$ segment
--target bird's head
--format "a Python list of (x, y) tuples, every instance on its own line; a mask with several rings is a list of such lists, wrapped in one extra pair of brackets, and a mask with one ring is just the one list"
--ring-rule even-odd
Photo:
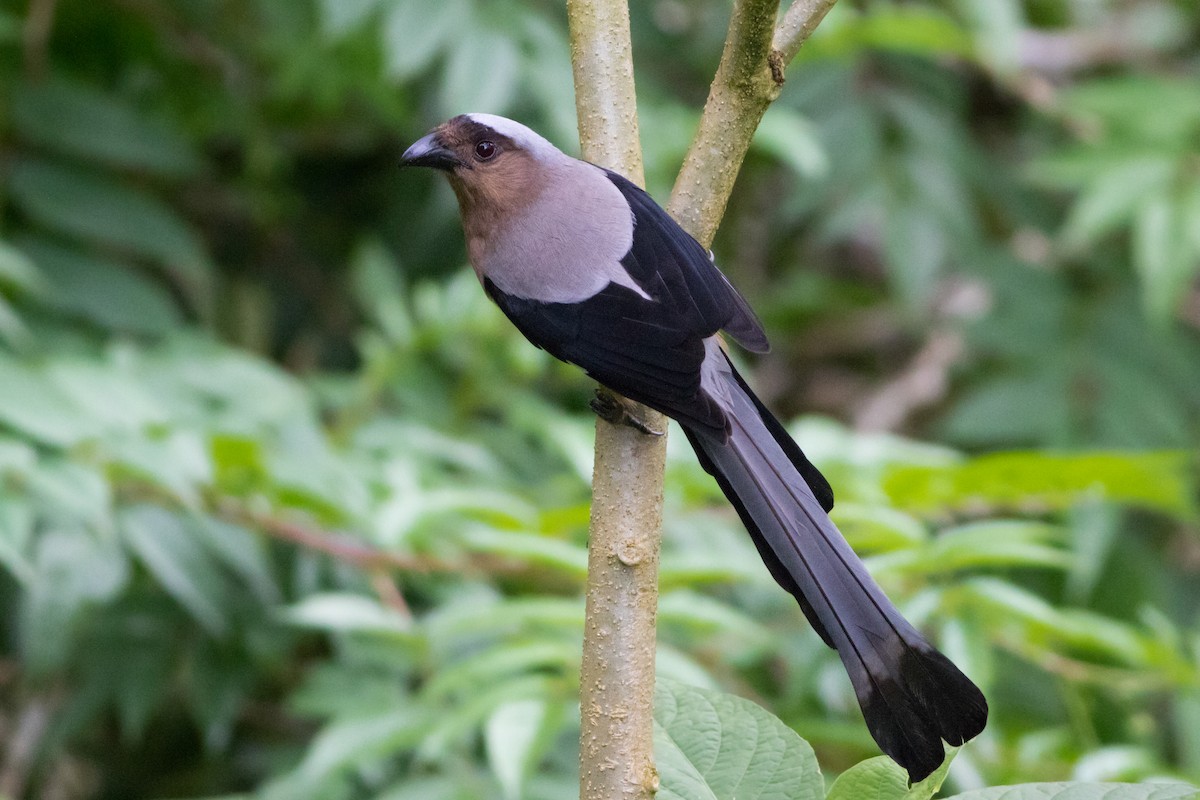
[(464, 209), (480, 204), (521, 205), (535, 193), (539, 182), (545, 180), (547, 170), (569, 158), (547, 140), (522, 124), (497, 115), (475, 113), (456, 116), (436, 128), (410, 146), (402, 156), (401, 166), (431, 167), (446, 173)]

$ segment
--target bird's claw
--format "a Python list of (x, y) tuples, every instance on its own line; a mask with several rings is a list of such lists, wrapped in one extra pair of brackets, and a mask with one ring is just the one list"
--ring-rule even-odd
[(592, 410), (601, 418), (615, 425), (622, 425), (631, 427), (645, 435), (662, 436), (664, 432), (650, 427), (627, 403), (610, 392), (602, 388), (596, 388), (594, 397), (589, 404)]

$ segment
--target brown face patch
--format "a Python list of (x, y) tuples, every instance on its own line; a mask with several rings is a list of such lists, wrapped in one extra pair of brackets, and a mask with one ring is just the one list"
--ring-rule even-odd
[[(473, 262), (494, 234), (538, 196), (544, 187), (543, 168), (533, 156), (510, 138), (466, 116), (460, 116), (451, 119), (437, 129), (438, 139), (443, 146), (453, 152), (462, 164), (447, 174), (459, 202), (469, 251)], [(481, 147), (481, 143), (491, 143), (492, 148)]]

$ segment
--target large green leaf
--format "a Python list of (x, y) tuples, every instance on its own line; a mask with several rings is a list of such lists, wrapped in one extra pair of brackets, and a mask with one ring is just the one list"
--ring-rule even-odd
[(227, 585), (212, 559), (186, 528), (181, 518), (168, 510), (150, 505), (140, 505), (124, 510), (120, 515), (120, 527), (126, 542), (164, 589), (186, 608), (201, 625), (213, 635), (224, 635), (229, 625), (222, 602), (226, 595)]
[(38, 442), (59, 447), (69, 446), (96, 434), (99, 426), (91, 419), (46, 375), (17, 361), (0, 354), (0, 425), (14, 429), (23, 435)]
[(20, 650), (23, 663), (32, 675), (42, 675), (65, 668), (72, 649), (76, 646), (80, 625), (89, 606), (110, 601), (126, 586), (130, 572), (127, 556), (114, 540), (94, 535), (80, 526), (65, 526), (60, 529), (42, 532), (37, 542), (33, 563), (35, 573), (20, 601)]
[(171, 176), (188, 176), (198, 171), (199, 159), (187, 140), (163, 121), (152, 119), (120, 100), (115, 94), (58, 79), (20, 84), (13, 93), (10, 109), (13, 127), (24, 141), (70, 155)]
[(544, 752), (548, 733), (555, 729), (554, 721), (557, 709), (541, 697), (503, 703), (492, 712), (484, 727), (484, 738), (489, 764), (503, 788), (506, 800), (521, 800), (523, 787), (539, 756)]
[(1172, 179), (1178, 167), (1171, 158), (1150, 156), (1132, 159), (1102, 173), (1080, 195), (1064, 227), (1063, 236), (1068, 244), (1078, 246), (1091, 242), (1132, 217), (1149, 196), (1157, 195)]
[(210, 265), (199, 237), (171, 207), (149, 192), (133, 188), (116, 178), (40, 159), (22, 158), (13, 166), (8, 186), (13, 198), (29, 216), (49, 229), (88, 240), (115, 246), (159, 262), (194, 281), (207, 281)]
[(456, 45), (449, 51), (438, 97), (444, 98), (444, 113), (454, 113), (463, 108), (501, 114), (508, 109), (518, 88), (517, 84), (520, 76), (520, 55), (513, 41), (506, 35), (506, 31), (480, 25), (456, 32)]
[(825, 800), (930, 800), (941, 787), (957, 749), (952, 747), (940, 767), (925, 779), (910, 786), (906, 771), (889, 758), (881, 756), (861, 762), (840, 775), (831, 787)]
[(658, 795), (663, 800), (816, 800), (824, 795), (824, 782), (811, 747), (786, 725), (756, 704), (741, 698), (660, 678), (655, 695), (655, 756), (661, 783)]
[(42, 280), (32, 260), (23, 252), (5, 241), (0, 240), (0, 294), (15, 291), (30, 291), (42, 289)]
[(164, 333), (177, 326), (182, 318), (176, 302), (162, 282), (128, 265), (109, 258), (97, 256), (43, 239), (29, 239), (23, 241), (23, 247), (39, 267), (48, 290), (41, 295), (41, 301), (48, 306), (111, 330), (138, 333)]
[(1187, 454), (1172, 452), (1108, 452), (1062, 453), (1031, 451), (992, 454), (945, 466), (898, 466), (888, 469), (883, 485), (895, 504), (901, 508), (930, 513), (970, 507), (1014, 508), (1035, 506), (1050, 509), (1063, 509), (1089, 498), (1102, 498), (1112, 502), (1145, 507), (1190, 519), (1196, 515)]
[(1035, 783), (977, 790), (955, 795), (944, 800), (1197, 800), (1200, 796), (1200, 789), (1181, 783), (1168, 784), (1160, 783), (1131, 784), (1070, 782), (1055, 783)]
[[(385, 52), (385, 60), (389, 74), (398, 78), (410, 77), (425, 69), (438, 53), (450, 43), (456, 31), (468, 21), (471, 9), (468, 0), (447, 0), (433, 4), (420, 0), (395, 0), (389, 4), (380, 29)], [(419, 29), (422, 35), (413, 37), (412, 32)]]

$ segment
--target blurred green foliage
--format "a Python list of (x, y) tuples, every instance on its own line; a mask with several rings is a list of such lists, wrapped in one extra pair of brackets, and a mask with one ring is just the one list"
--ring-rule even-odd
[[(554, 799), (576, 794), (577, 684), (591, 443), (587, 380), (527, 345), (486, 300), (465, 265), (452, 196), (440, 183), (394, 169), (403, 146), (449, 114), (482, 109), (521, 118), (573, 151), (574, 115), (564, 13), (559, 3), (398, 0), (2, 1), (0, 23), (0, 595), (6, 609), (0, 667), (0, 796), (59, 798)], [(768, 400), (787, 417), (809, 412), (792, 429), (838, 490), (836, 520), (904, 611), (984, 686), (994, 711), (988, 730), (950, 766), (947, 792), (1025, 781), (1200, 779), (1200, 570), (1194, 465), (1200, 434), (1200, 78), (1200, 12), (1188, 0), (840, 2), (802, 52), (756, 138), (715, 246), (718, 260), (762, 312), (776, 349), (747, 367)], [(659, 665), (663, 677), (751, 697), (804, 737), (832, 776), (875, 752), (837, 662), (770, 579), (715, 486), (673, 438), (667, 486)], [(729, 18), (726, 2), (662, 0), (632, 6), (649, 189), (663, 199), (693, 131)], [(709, 783), (676, 737), (675, 774)], [(712, 714), (758, 719), (759, 710), (715, 699)], [(782, 730), (779, 747), (803, 749)]]

